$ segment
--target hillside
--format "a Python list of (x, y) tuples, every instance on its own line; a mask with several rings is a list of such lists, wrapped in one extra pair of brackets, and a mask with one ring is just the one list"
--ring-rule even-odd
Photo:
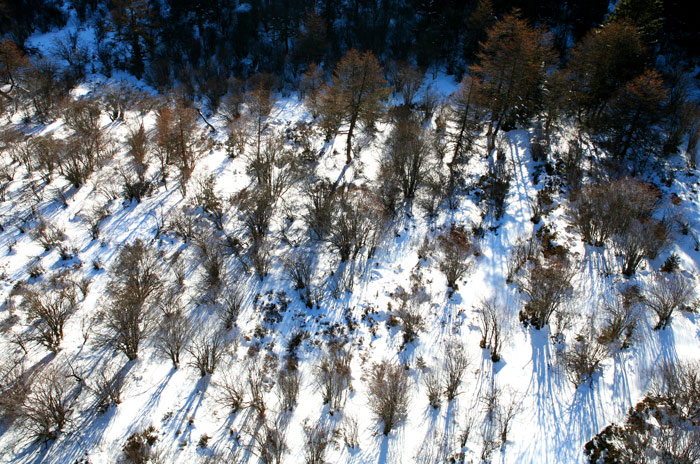
[[(476, 61), (460, 81), (439, 64), (432, 73), (411, 64), (379, 60), (370, 52), (349, 51), (331, 68), (308, 67), (294, 85), (269, 73), (251, 73), (245, 83), (231, 81), (219, 104), (185, 86), (165, 90), (119, 70), (108, 77), (96, 60), (88, 60), (83, 75), (62, 95), (70, 61), (54, 67), (3, 41), (3, 108), (0, 171), (0, 462), (15, 463), (447, 463), (700, 462), (700, 301), (698, 297), (700, 198), (696, 161), (699, 123), (697, 67), (652, 70), (634, 26), (613, 22), (573, 47), (567, 65), (556, 64), (544, 35), (516, 15), (505, 15), (487, 32)], [(66, 27), (25, 39), (47, 57), (62, 34), (76, 31), (92, 55), (93, 30), (73, 16)], [(639, 46), (639, 63), (630, 45), (605, 72), (620, 80), (608, 89), (590, 67), (607, 40)], [(503, 61), (518, 71), (500, 81)], [(519, 49), (500, 38), (522, 38)]]

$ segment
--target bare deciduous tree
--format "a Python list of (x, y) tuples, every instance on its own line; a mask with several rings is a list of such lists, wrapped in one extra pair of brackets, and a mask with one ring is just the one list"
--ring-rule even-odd
[[(381, 161), (378, 177), (382, 187), (382, 191), (390, 191), (395, 188), (400, 193), (403, 200), (409, 200), (414, 198), (418, 189), (422, 184), (430, 167), (429, 162), (430, 148), (425, 131), (420, 124), (411, 117), (398, 119), (386, 142), (387, 150)], [(392, 212), (396, 210), (390, 202), (384, 201)]]
[(390, 63), (388, 67), (388, 72), (393, 88), (395, 94), (401, 95), (404, 107), (412, 107), (423, 82), (424, 72), (409, 63), (404, 61)]
[(348, 187), (339, 196), (336, 213), (331, 223), (329, 233), (326, 240), (339, 255), (341, 262), (356, 259), (362, 249), (367, 247), (367, 253), (371, 258), (384, 231), (384, 211), (376, 197), (364, 188)]
[(480, 303), (477, 309), (477, 314), (479, 318), (479, 329), (481, 334), (480, 347), (491, 351), (491, 358), (493, 362), (497, 362), (501, 359), (500, 355), (504, 340), (507, 336), (507, 325), (505, 308), (493, 298), (492, 299), (484, 300)]
[(172, 362), (175, 369), (179, 368), (181, 355), (192, 336), (192, 329), (190, 321), (184, 315), (181, 311), (176, 310), (164, 315), (158, 331), (156, 335), (156, 345), (161, 354)]
[(674, 311), (688, 309), (695, 293), (693, 283), (681, 273), (675, 273), (668, 275), (660, 272), (655, 275), (653, 280), (647, 286), (643, 295), (643, 303), (657, 315), (658, 321), (654, 329), (657, 330), (666, 328), (670, 322)]
[(35, 327), (38, 333), (33, 338), (51, 351), (57, 352), (64, 335), (64, 327), (67, 320), (77, 310), (77, 296), (73, 285), (67, 282), (61, 282), (54, 288), (47, 285), (42, 288), (28, 290), (24, 295), (23, 305), (30, 320), (36, 320)]
[(134, 360), (137, 356), (140, 342), (149, 332), (152, 327), (153, 317), (153, 303), (157, 300), (162, 288), (162, 283), (160, 277), (160, 266), (152, 249), (144, 242), (138, 240), (123, 247), (112, 270), (112, 277), (108, 291), (109, 299), (104, 315), (104, 323), (106, 331), (103, 337), (103, 341), (111, 344), (119, 351), (123, 352), (129, 360)]
[(382, 434), (387, 435), (401, 422), (405, 420), (410, 398), (408, 374), (404, 366), (385, 360), (373, 367), (369, 378), (368, 393), (369, 406), (376, 418), (383, 423)]
[(464, 277), (472, 270), (474, 265), (473, 256), (478, 252), (476, 246), (470, 233), (461, 226), (453, 227), (438, 237), (441, 254), (439, 258), (439, 265), (440, 269), (445, 275), (448, 287), (453, 291), (458, 288), (457, 282)]
[(453, 162), (467, 157), (469, 150), (471, 150), (473, 142), (479, 131), (483, 111), (477, 103), (477, 85), (469, 75), (466, 75), (461, 82), (459, 87), (450, 98), (449, 114), (451, 123), (457, 128), (452, 137), (453, 154), (452, 158)]
[(178, 98), (173, 106), (166, 105), (160, 108), (157, 114), (155, 130), (155, 143), (158, 155), (161, 160), (161, 167), (163, 179), (167, 179), (166, 165), (175, 165), (179, 173), (179, 185), (184, 197), (187, 192), (187, 184), (194, 169), (199, 156), (210, 148), (210, 143), (197, 128), (197, 112), (183, 100)]
[(197, 370), (201, 377), (213, 374), (224, 353), (225, 345), (225, 341), (221, 332), (217, 331), (210, 334), (200, 329), (200, 334), (195, 337), (191, 345), (187, 350), (192, 358), (188, 364)]
[(539, 260), (534, 263), (525, 277), (519, 280), (518, 284), (520, 291), (526, 295), (528, 300), (520, 314), (520, 320), (525, 325), (532, 324), (536, 329), (540, 329), (547, 325), (552, 314), (572, 295), (573, 289), (571, 282), (575, 274), (575, 267), (566, 259), (555, 259), (545, 264)]
[(21, 410), (21, 415), (23, 427), (28, 434), (35, 439), (43, 441), (55, 440), (65, 429), (70, 422), (70, 418), (73, 412), (75, 400), (68, 377), (59, 368), (48, 368), (32, 382), (31, 389)]

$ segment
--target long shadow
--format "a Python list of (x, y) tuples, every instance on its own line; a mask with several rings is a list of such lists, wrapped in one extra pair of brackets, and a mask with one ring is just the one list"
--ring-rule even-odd
[[(191, 441), (190, 436), (192, 429), (188, 421), (194, 417), (201, 406), (211, 378), (209, 375), (198, 380), (194, 388), (190, 393), (184, 403), (173, 417), (172, 424), (169, 431), (175, 435), (180, 431), (183, 440)], [(185, 427), (185, 431), (181, 429), (181, 425)], [(176, 427), (174, 431), (172, 427)]]
[(551, 368), (553, 361), (549, 340), (549, 333), (548, 329), (535, 330), (530, 328), (530, 337), (532, 352), (531, 360), (532, 366), (532, 375), (526, 392), (534, 396), (534, 409), (532, 419), (536, 424), (535, 429), (540, 431), (540, 436), (533, 437), (531, 446), (522, 450), (520, 459), (526, 462), (541, 454), (538, 449), (548, 449), (561, 444), (557, 439), (565, 434), (564, 426), (565, 422), (560, 411), (561, 407), (559, 399), (561, 395), (561, 388)]

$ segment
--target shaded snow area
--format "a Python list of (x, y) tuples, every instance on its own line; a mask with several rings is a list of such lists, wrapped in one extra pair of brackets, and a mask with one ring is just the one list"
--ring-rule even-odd
[[(271, 226), (273, 265), (264, 280), (244, 272), (236, 255), (224, 253), (225, 280), (245, 296), (235, 327), (224, 332), (224, 354), (214, 373), (201, 378), (184, 351), (179, 370), (157, 351), (153, 335), (145, 338), (134, 361), (98, 342), (101, 323), (98, 316), (107, 304), (111, 271), (122, 246), (140, 239), (155, 247), (162, 280), (174, 282), (176, 261), (185, 284), (181, 301), (185, 315), (201, 333), (212, 333), (222, 327), (217, 298), (202, 297), (205, 275), (198, 249), (163, 228), (176, 210), (193, 203), (197, 181), (213, 173), (216, 193), (227, 200), (252, 184), (246, 157), (228, 158), (225, 148), (227, 123), (214, 115), (207, 119), (217, 128), (213, 146), (198, 161), (185, 199), (175, 182), (159, 183), (141, 202), (123, 200), (119, 167), (126, 164), (125, 136), (142, 120), (147, 131), (153, 129), (156, 114), (131, 112), (117, 123), (102, 115), (102, 130), (115, 141), (113, 158), (78, 189), (58, 175), (48, 185), (19, 167), (0, 206), (0, 327), (0, 350), (7, 358), (23, 354), (17, 338), (32, 329), (16, 290), (18, 283), (37, 284), (65, 270), (75, 282), (89, 281), (86, 295), (78, 294), (78, 309), (66, 322), (63, 339), (56, 355), (30, 340), (25, 368), (40, 371), (54, 365), (70, 366), (68, 384), (74, 397), (69, 423), (56, 439), (45, 444), (31, 441), (18, 422), (0, 427), (0, 463), (107, 463), (121, 460), (129, 436), (154, 427), (153, 453), (163, 462), (259, 462), (251, 431), (263, 426), (246, 390), (243, 407), (234, 413), (221, 400), (226, 379), (261, 375), (267, 422), (285, 435), (284, 463), (305, 462), (306, 430), (325, 426), (334, 432), (324, 460), (330, 463), (397, 463), (478, 462), (487, 455), (493, 463), (584, 463), (583, 445), (609, 423), (622, 421), (650, 387), (653, 369), (661, 363), (700, 359), (700, 317), (678, 310), (665, 330), (654, 330), (655, 313), (643, 312), (637, 339), (631, 347), (606, 357), (592, 380), (574, 388), (563, 369), (562, 352), (615, 290), (632, 282), (644, 287), (671, 252), (678, 254), (685, 275), (697, 276), (700, 256), (691, 237), (675, 230), (673, 245), (627, 280), (619, 271), (620, 262), (612, 251), (585, 245), (571, 223), (564, 191), (554, 190), (552, 206), (537, 225), (531, 221), (533, 201), (549, 176), (530, 156), (530, 133), (520, 130), (507, 132), (500, 143), (513, 176), (504, 216), (497, 222), (487, 222), (473, 270), (458, 282), (458, 288), (451, 296), (437, 260), (437, 237), (454, 224), (470, 228), (481, 220), (475, 186), (490, 160), (477, 153), (463, 167), (466, 185), (459, 190), (456, 209), (441, 208), (437, 217), (429, 220), (417, 205), (409, 215), (402, 211), (388, 227), (373, 257), (363, 251), (354, 262), (341, 263), (325, 244), (310, 242), (303, 219), (309, 186), (307, 180), (293, 186), (279, 202)], [(518, 239), (527, 239), (545, 224), (556, 234), (554, 241), (567, 249), (576, 266), (572, 322), (555, 342), (551, 325), (539, 330), (521, 325), (518, 315), (526, 300), (514, 282), (507, 282), (509, 257)], [(345, 164), (345, 135), (325, 144), (321, 134), (312, 136), (313, 150), (321, 155), (310, 167), (318, 179), (361, 186), (374, 184), (390, 127), (381, 123), (375, 136), (349, 166)], [(372, 366), (386, 359), (407, 366), (410, 400), (406, 418), (387, 435), (369, 407), (368, 384)], [(351, 354), (351, 383), (344, 405), (334, 412), (324, 403), (315, 373), (322, 352), (330, 339), (346, 339)], [(445, 362), (445, 347), (456, 340), (462, 342), (471, 360), (455, 398), (431, 407), (424, 377)], [(675, 179), (662, 187), (661, 210), (685, 217), (692, 229), (700, 220), (697, 171), (679, 170)], [(492, 362), (489, 351), (480, 348), (477, 308), (482, 300), (493, 297), (506, 311), (504, 344), (499, 362)], [(284, 271), (283, 260), (302, 247), (311, 250), (320, 294), (318, 306), (309, 309)], [(399, 304), (396, 290), (414, 287), (425, 294), (418, 303), (423, 322), (416, 339), (404, 345), (403, 331), (390, 317)], [(290, 411), (282, 411), (277, 378), (294, 337), (301, 383), (297, 405)], [(298, 121), (312, 121), (312, 115), (297, 97), (279, 97), (271, 113), (268, 130), (283, 133)], [(120, 403), (102, 412), (95, 408), (91, 382), (101, 374), (118, 372), (124, 377)], [(30, 235), (38, 217), (64, 231), (70, 252), (65, 260), (57, 247), (46, 250)], [(26, 132), (65, 137), (69, 132), (60, 119), (46, 126), (27, 125), (18, 115), (11, 123)], [(244, 236), (244, 229), (235, 207), (226, 200), (223, 235)], [(97, 205), (106, 205), (107, 215), (99, 224), (99, 238), (93, 240), (85, 217)], [(515, 405), (506, 443), (501, 443), (499, 422), (509, 405)], [(444, 94), (450, 94), (457, 84), (439, 76), (434, 85)], [(104, 84), (96, 79), (74, 94), (87, 95)], [(214, 230), (202, 209), (194, 209), (200, 223)], [(146, 176), (157, 180), (158, 162), (153, 158)], [(485, 139), (478, 139), (475, 152), (484, 153)], [(351, 447), (352, 429), (356, 420), (357, 444)], [(560, 135), (560, 144), (565, 151), (567, 137)], [(44, 273), (28, 275), (40, 266)]]

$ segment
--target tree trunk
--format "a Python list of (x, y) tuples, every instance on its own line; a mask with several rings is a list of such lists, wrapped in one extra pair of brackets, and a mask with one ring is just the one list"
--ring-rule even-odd
[(354, 113), (351, 119), (347, 137), (346, 154), (346, 164), (350, 164), (352, 160), (351, 149), (351, 145), (353, 133), (356, 123), (357, 116)]

